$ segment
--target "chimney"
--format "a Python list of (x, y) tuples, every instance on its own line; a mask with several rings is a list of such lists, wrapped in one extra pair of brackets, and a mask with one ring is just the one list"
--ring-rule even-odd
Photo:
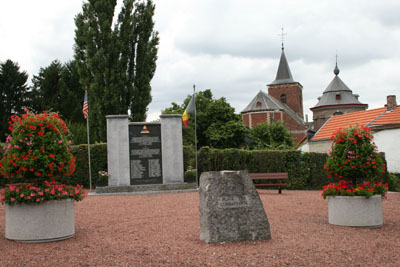
[(397, 105), (396, 99), (396, 95), (388, 95), (387, 98), (387, 105), (386, 103), (387, 110), (391, 110), (395, 108)]

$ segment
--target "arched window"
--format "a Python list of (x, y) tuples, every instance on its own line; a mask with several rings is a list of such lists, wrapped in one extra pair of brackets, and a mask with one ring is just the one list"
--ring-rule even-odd
[(256, 104), (257, 107), (261, 107), (261, 102), (258, 101)]
[(344, 113), (342, 112), (338, 111), (333, 114), (334, 116), (337, 115), (342, 115)]
[(282, 103), (286, 103), (286, 94), (281, 94), (280, 99)]

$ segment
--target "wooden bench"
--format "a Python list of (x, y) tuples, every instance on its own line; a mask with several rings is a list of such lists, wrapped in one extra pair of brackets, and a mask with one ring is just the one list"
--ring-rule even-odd
[(282, 191), (282, 187), (288, 185), (283, 181), (287, 179), (288, 179), (288, 173), (286, 172), (282, 172), (280, 173), (249, 173), (250, 177), (253, 181), (254, 182), (254, 180), (275, 180), (278, 182), (276, 183), (262, 183), (258, 184), (254, 183), (255, 186), (256, 187), (278, 187), (279, 193), (280, 195)]

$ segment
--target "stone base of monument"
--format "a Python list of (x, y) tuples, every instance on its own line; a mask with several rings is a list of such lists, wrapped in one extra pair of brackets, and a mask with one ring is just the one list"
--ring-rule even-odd
[(115, 186), (97, 187), (96, 190), (96, 194), (119, 193), (139, 192), (143, 192), (170, 191), (190, 190), (194, 190), (198, 189), (196, 183), (177, 183), (173, 184), (160, 184), (138, 185)]
[(202, 172), (200, 179), (200, 186), (199, 190), (200, 198), (200, 203), (199, 207), (200, 215), (200, 240), (210, 243), (214, 243), (243, 241), (266, 240), (271, 238), (270, 227), (263, 205), (250, 177), (246, 171), (215, 171), (213, 172)]

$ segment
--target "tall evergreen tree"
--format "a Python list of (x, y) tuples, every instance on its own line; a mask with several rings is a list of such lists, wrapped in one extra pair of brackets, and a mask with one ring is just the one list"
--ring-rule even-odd
[(24, 108), (26, 108), (28, 91), (29, 88), (27, 84), (28, 74), (24, 71), (20, 71), (19, 65), (10, 60), (6, 60), (6, 61), (0, 64), (0, 132), (0, 141), (5, 141), (5, 135), (8, 131), (8, 122), (10, 119), (11, 114), (21, 114)]
[(62, 116), (64, 120), (81, 123), (85, 122), (82, 113), (82, 104), (84, 96), (84, 91), (79, 81), (79, 75), (75, 61), (71, 61), (65, 64), (60, 63), (58, 60), (54, 60), (49, 66), (40, 69), (38, 75), (35, 75), (32, 80), (33, 86), (31, 93), (31, 108), (37, 112), (41, 112), (44, 110), (49, 110), (57, 112)]
[(117, 0), (90, 0), (83, 4), (82, 12), (77, 15), (75, 19), (76, 28), (75, 35), (75, 56), (79, 72), (81, 84), (87, 87), (89, 94), (89, 116), (94, 140), (100, 141), (106, 139), (105, 116), (111, 114), (126, 114), (130, 108), (131, 120), (138, 121), (145, 121), (147, 108), (151, 100), (151, 89), (150, 82), (154, 75), (156, 64), (158, 46), (159, 40), (158, 33), (153, 31), (154, 25), (153, 17), (155, 7), (151, 0), (134, 4), (134, 0), (124, 0), (122, 8), (114, 27), (113, 18)]
[(51, 110), (56, 112), (60, 112), (59, 106), (62, 100), (59, 86), (61, 78), (61, 74), (63, 67), (61, 63), (57, 60), (54, 60), (48, 67), (40, 68), (38, 75), (34, 75), (32, 81), (33, 86), (31, 94), (31, 107), (34, 111), (38, 112), (42, 112), (44, 110)]

